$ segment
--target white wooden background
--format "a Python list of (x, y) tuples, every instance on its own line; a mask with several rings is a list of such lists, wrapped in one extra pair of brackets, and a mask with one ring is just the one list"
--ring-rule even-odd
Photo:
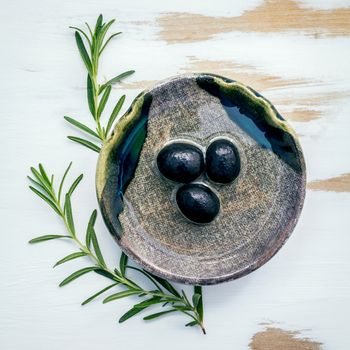
[[(350, 204), (350, 0), (252, 0), (238, 1), (84, 0), (1, 0), (0, 21), (1, 49), (0, 62), (1, 140), (0, 157), (1, 161), (0, 320), (0, 346), (1, 350), (112, 349), (260, 349), (315, 349), (348, 350), (350, 346), (350, 248), (349, 212)], [(195, 329), (183, 328), (183, 316), (175, 315), (146, 324), (139, 316), (119, 326), (116, 319), (132, 305), (128, 299), (106, 305), (96, 302), (81, 308), (80, 302), (104, 285), (103, 277), (89, 275), (61, 289), (57, 285), (67, 274), (84, 265), (83, 261), (72, 262), (54, 270), (51, 265), (73, 250), (69, 243), (50, 242), (30, 247), (26, 242), (35, 235), (63, 232), (61, 224), (50, 211), (27, 190), (26, 176), (30, 166), (40, 161), (58, 175), (72, 159), (74, 176), (82, 172), (86, 175), (74, 200), (78, 228), (83, 231), (91, 210), (97, 207), (94, 186), (94, 174), (97, 155), (69, 142), (64, 136), (75, 133), (62, 119), (65, 114), (87, 121), (89, 117), (85, 95), (85, 71), (76, 50), (73, 34), (67, 27), (94, 21), (99, 13), (118, 20), (115, 30), (125, 32), (105, 50), (100, 79), (108, 78), (124, 70), (136, 69), (135, 75), (113, 90), (114, 99), (127, 93), (126, 107), (143, 88), (169, 76), (190, 71), (208, 71), (232, 77), (250, 85), (272, 101), (300, 135), (307, 162), (308, 188), (305, 206), (295, 232), (277, 256), (259, 270), (244, 278), (225, 284), (204, 288), (206, 337)], [(116, 263), (119, 251), (99, 218), (97, 227), (102, 247), (111, 264)]]

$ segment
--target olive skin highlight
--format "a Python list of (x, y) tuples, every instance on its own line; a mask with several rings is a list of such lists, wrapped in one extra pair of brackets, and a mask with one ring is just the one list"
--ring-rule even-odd
[(179, 209), (184, 216), (189, 220), (195, 223), (200, 224), (204, 224), (212, 222), (218, 214), (220, 210), (220, 201), (216, 194), (208, 187), (202, 184), (193, 183), (181, 186), (177, 191), (176, 196), (176, 201)]
[(217, 139), (210, 144), (207, 149), (206, 154), (206, 173), (210, 180), (217, 183), (226, 184), (230, 183), (236, 179), (239, 173), (241, 168), (240, 159), (238, 151), (236, 147), (231, 141), (224, 139)]
[(166, 178), (175, 182), (184, 183), (188, 183), (198, 178), (204, 170), (204, 157), (202, 151), (194, 145), (183, 142), (175, 142), (165, 146), (158, 154), (157, 159), (157, 165), (160, 172)]

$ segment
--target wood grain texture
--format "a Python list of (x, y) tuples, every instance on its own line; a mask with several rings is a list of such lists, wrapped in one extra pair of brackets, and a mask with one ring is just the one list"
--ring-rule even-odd
[[(1, 292), (0, 311), (0, 348), (6, 350), (70, 350), (78, 346), (84, 350), (105, 349), (164, 349), (165, 342), (169, 350), (185, 349), (224, 350), (256, 348), (260, 350), (283, 349), (312, 349), (349, 350), (350, 280), (349, 232), (350, 114), (350, 58), (349, 0), (228, 0), (204, 1), (118, 0), (83, 1), (53, 0), (2, 0), (0, 16), (3, 49), (0, 58), (2, 74), (1, 174), (0, 185), (3, 199), (0, 203), (2, 234), (0, 249)], [(86, 101), (85, 70), (75, 46), (74, 36), (67, 26), (94, 22), (101, 11), (108, 19), (118, 18), (113, 30), (124, 32), (105, 50), (100, 73), (102, 81), (130, 69), (136, 69), (136, 74), (112, 90), (111, 98), (117, 101), (123, 93), (127, 95), (124, 111), (138, 93), (159, 81), (177, 74), (207, 70), (239, 80), (260, 92), (274, 104), (299, 135), (306, 159), (308, 186), (305, 205), (299, 222), (289, 241), (268, 264), (246, 277), (227, 284), (204, 288), (205, 321), (208, 334), (204, 338), (194, 330), (183, 327), (183, 317), (175, 315), (147, 324), (138, 316), (121, 325), (117, 324), (116, 319), (132, 306), (132, 301), (125, 299), (110, 306), (102, 306), (99, 300), (81, 308), (80, 302), (106, 285), (101, 276), (87, 276), (60, 290), (56, 285), (70, 273), (89, 264), (84, 259), (72, 262), (53, 271), (51, 267), (57, 260), (72, 252), (71, 245), (52, 242), (29, 248), (26, 242), (35, 235), (62, 232), (62, 228), (46, 207), (32, 197), (26, 187), (25, 176), (30, 166), (40, 161), (59, 175), (72, 159), (74, 178), (82, 171), (85, 177), (73, 199), (77, 230), (83, 234), (91, 212), (96, 206), (94, 186), (96, 155), (69, 142), (65, 137), (74, 131), (61, 117), (67, 114), (93, 126)], [(99, 217), (96, 226), (101, 248), (109, 264), (115, 266), (119, 251)], [(267, 329), (260, 322), (275, 320)], [(107, 114), (114, 107), (106, 105)]]

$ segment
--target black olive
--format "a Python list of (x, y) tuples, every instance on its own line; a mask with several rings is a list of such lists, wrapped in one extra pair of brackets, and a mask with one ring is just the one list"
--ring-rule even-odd
[(183, 215), (188, 219), (193, 222), (200, 224), (209, 223), (216, 217), (219, 212), (220, 208), (220, 202), (216, 194), (208, 187), (204, 185), (200, 184), (186, 184), (179, 188), (176, 194), (176, 201), (179, 208)]
[(224, 139), (219, 139), (212, 142), (207, 149), (206, 154), (206, 171), (209, 178), (213, 181), (217, 183), (221, 183), (226, 184), (232, 182), (238, 175), (240, 171), (240, 158), (237, 149), (233, 143), (228, 140)]
[(157, 157), (157, 165), (160, 172), (167, 178), (173, 181), (184, 183), (188, 183), (194, 180), (200, 176), (204, 169), (204, 157), (202, 151), (194, 145), (182, 142), (175, 142), (177, 143), (172, 143), (164, 147), (159, 153)]

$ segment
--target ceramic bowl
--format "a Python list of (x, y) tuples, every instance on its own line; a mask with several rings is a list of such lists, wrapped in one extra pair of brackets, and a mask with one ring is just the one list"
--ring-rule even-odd
[[(200, 285), (213, 284), (238, 278), (251, 272), (265, 263), (280, 249), (295, 227), (303, 205), (305, 190), (305, 165), (302, 150), (294, 132), (269, 101), (250, 88), (236, 81), (210, 74), (191, 74), (171, 78), (141, 93), (134, 101), (129, 109), (118, 122), (111, 137), (102, 149), (98, 161), (96, 182), (98, 199), (103, 217), (108, 228), (124, 252), (145, 269), (163, 278), (188, 284)], [(204, 172), (193, 182), (204, 184), (212, 189), (220, 200), (220, 212), (211, 223), (200, 225), (187, 220), (176, 207), (175, 194), (181, 184), (166, 180), (159, 172), (156, 163), (157, 154), (168, 143), (177, 140), (196, 144), (204, 153), (211, 142), (221, 138), (229, 139), (236, 146), (241, 160), (241, 168), (238, 177), (231, 183), (225, 185), (212, 182)]]

